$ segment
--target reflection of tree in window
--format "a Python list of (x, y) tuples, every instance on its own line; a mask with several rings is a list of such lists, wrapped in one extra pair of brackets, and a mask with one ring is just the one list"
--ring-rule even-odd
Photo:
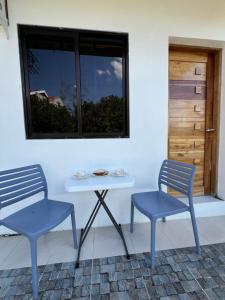
[(82, 128), (84, 133), (121, 133), (124, 129), (124, 125), (123, 121), (124, 117), (124, 106), (122, 74), (122, 57), (87, 55), (81, 55), (80, 59), (81, 69), (81, 84), (82, 106), (82, 116), (83, 124)]
[(40, 69), (38, 65), (39, 63), (38, 59), (34, 54), (32, 51), (33, 50), (28, 50), (28, 72), (31, 74), (39, 74)]
[(119, 133), (122, 131), (123, 127), (124, 99), (113, 95), (111, 95), (106, 97), (102, 98), (97, 102), (93, 102), (85, 101), (83, 103), (83, 110), (85, 114), (85, 118), (83, 120), (83, 131), (88, 133), (92, 132), (101, 133)]
[(74, 101), (76, 95), (75, 94), (75, 90), (74, 86), (72, 86), (64, 81), (65, 80), (61, 80), (59, 90), (60, 97), (63, 101), (65, 106), (67, 107), (68, 111), (70, 111), (71, 114), (74, 114), (76, 107)]
[(57, 133), (66, 132), (77, 132), (77, 112), (75, 100), (76, 95), (74, 87), (75, 79), (75, 72), (74, 67), (69, 66), (74, 63), (75, 59), (74, 52), (70, 51), (53, 49), (40, 49), (38, 45), (37, 49), (33, 48), (29, 48), (28, 55), (29, 77), (31, 109), (32, 129), (35, 132)]
[(33, 132), (38, 133), (47, 133), (52, 132), (50, 133), (74, 132), (75, 128), (74, 116), (68, 110), (65, 106), (61, 106), (60, 104), (54, 104), (49, 102), (48, 98), (42, 99), (41, 100), (35, 95), (31, 97), (31, 106), (32, 126)]

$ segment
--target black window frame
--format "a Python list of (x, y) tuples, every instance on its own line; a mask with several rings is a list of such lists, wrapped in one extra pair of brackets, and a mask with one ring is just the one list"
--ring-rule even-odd
[[(20, 57), (22, 87), (24, 110), (24, 114), (26, 137), (28, 139), (69, 139), (104, 138), (130, 138), (129, 109), (129, 58), (128, 53), (129, 43), (128, 33), (109, 32), (78, 29), (73, 29), (53, 27), (26, 25), (18, 24), (18, 37)], [(27, 57), (26, 40), (25, 41), (26, 34), (40, 34), (47, 35), (68, 36), (73, 37), (75, 41), (75, 65), (77, 93), (76, 100), (77, 100), (78, 126), (78, 132), (70, 133), (32, 133), (31, 109), (30, 100)], [(96, 38), (99, 37), (104, 36), (104, 40), (111, 41), (119, 40), (124, 42), (123, 65), (123, 98), (125, 99), (124, 104), (124, 116), (123, 120), (124, 124), (124, 131), (119, 133), (106, 133), (102, 134), (92, 133), (82, 133), (82, 114), (81, 91), (80, 60), (79, 45), (79, 40), (81, 35), (90, 36), (91, 39), (100, 40)]]

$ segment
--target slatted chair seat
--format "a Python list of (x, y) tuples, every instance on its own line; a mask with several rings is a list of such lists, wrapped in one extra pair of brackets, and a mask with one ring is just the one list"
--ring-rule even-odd
[(156, 220), (156, 219), (180, 213), (187, 211), (189, 211), (189, 207), (185, 204), (177, 199), (166, 193), (162, 191), (153, 191), (155, 192), (151, 192), (137, 193), (132, 195), (132, 201), (136, 208), (152, 220)]
[(28, 238), (33, 237), (37, 238), (50, 230), (55, 227), (63, 221), (71, 212), (73, 208), (73, 204), (57, 201), (47, 199), (49, 201), (42, 200), (35, 203), (16, 212), (5, 218), (1, 221), (2, 225), (3, 225), (19, 233), (28, 237)]
[(74, 248), (77, 248), (77, 242), (75, 218), (74, 207), (71, 203), (57, 201), (48, 199), (47, 183), (42, 169), (40, 165), (32, 165), (24, 167), (8, 170), (0, 172), (0, 209), (4, 208), (18, 202), (37, 194), (43, 194), (43, 199), (20, 210), (1, 220), (0, 221), (0, 225), (3, 225), (25, 236), (29, 239), (31, 251), (32, 273), (32, 278), (33, 298), (38, 300), (38, 281), (37, 254), (37, 239), (42, 235), (46, 233), (63, 221), (69, 216), (71, 216), (73, 234)]
[[(196, 246), (196, 253), (200, 255), (200, 247), (198, 234), (194, 211), (192, 195), (194, 179), (196, 168), (194, 165), (187, 164), (170, 160), (165, 160), (162, 165), (159, 173), (158, 182), (158, 191), (139, 193), (133, 194), (131, 197), (131, 214), (130, 231), (133, 232), (134, 216), (134, 206), (151, 220), (151, 265), (153, 269), (155, 266), (155, 245), (156, 223), (157, 219), (162, 218), (165, 222), (165, 217), (187, 211), (190, 212)], [(188, 197), (188, 205), (184, 204), (182, 201), (171, 195), (162, 191), (162, 185), (166, 186)]]

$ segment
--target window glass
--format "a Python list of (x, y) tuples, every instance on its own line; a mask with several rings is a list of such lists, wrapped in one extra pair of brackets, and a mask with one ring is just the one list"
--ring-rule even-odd
[(27, 55), (28, 65), (29, 87), (31, 113), (32, 131), (35, 133), (69, 133), (77, 131), (77, 115), (75, 67), (75, 56), (74, 39), (66, 37), (61, 38), (57, 37), (47, 37), (39, 35), (41, 36), (28, 36), (28, 44)]
[(124, 131), (124, 123), (125, 103), (123, 87), (123, 48), (118, 45), (99, 43), (101, 42), (94, 42), (92, 43), (81, 43), (80, 52), (81, 85), (82, 117), (82, 128), (84, 133), (100, 133), (104, 134), (109, 133), (119, 133)]

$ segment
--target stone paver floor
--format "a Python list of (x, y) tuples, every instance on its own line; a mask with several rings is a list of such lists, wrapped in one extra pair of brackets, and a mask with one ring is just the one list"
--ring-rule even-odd
[[(40, 275), (40, 299), (80, 299), (84, 300), (89, 299), (110, 299), (114, 300), (121, 299), (149, 299), (172, 300), (180, 299), (184, 300), (189, 299), (225, 299), (225, 243), (202, 246), (202, 256), (196, 256), (193, 247), (159, 251), (157, 259), (157, 266), (155, 270), (150, 270), (149, 253), (133, 254), (128, 261), (125, 256), (118, 256), (81, 261), (79, 268), (75, 269), (74, 262), (52, 264), (39, 267)], [(18, 269), (4, 270), (0, 271), (0, 299), (32, 299), (31, 292), (31, 268), (22, 268)]]

